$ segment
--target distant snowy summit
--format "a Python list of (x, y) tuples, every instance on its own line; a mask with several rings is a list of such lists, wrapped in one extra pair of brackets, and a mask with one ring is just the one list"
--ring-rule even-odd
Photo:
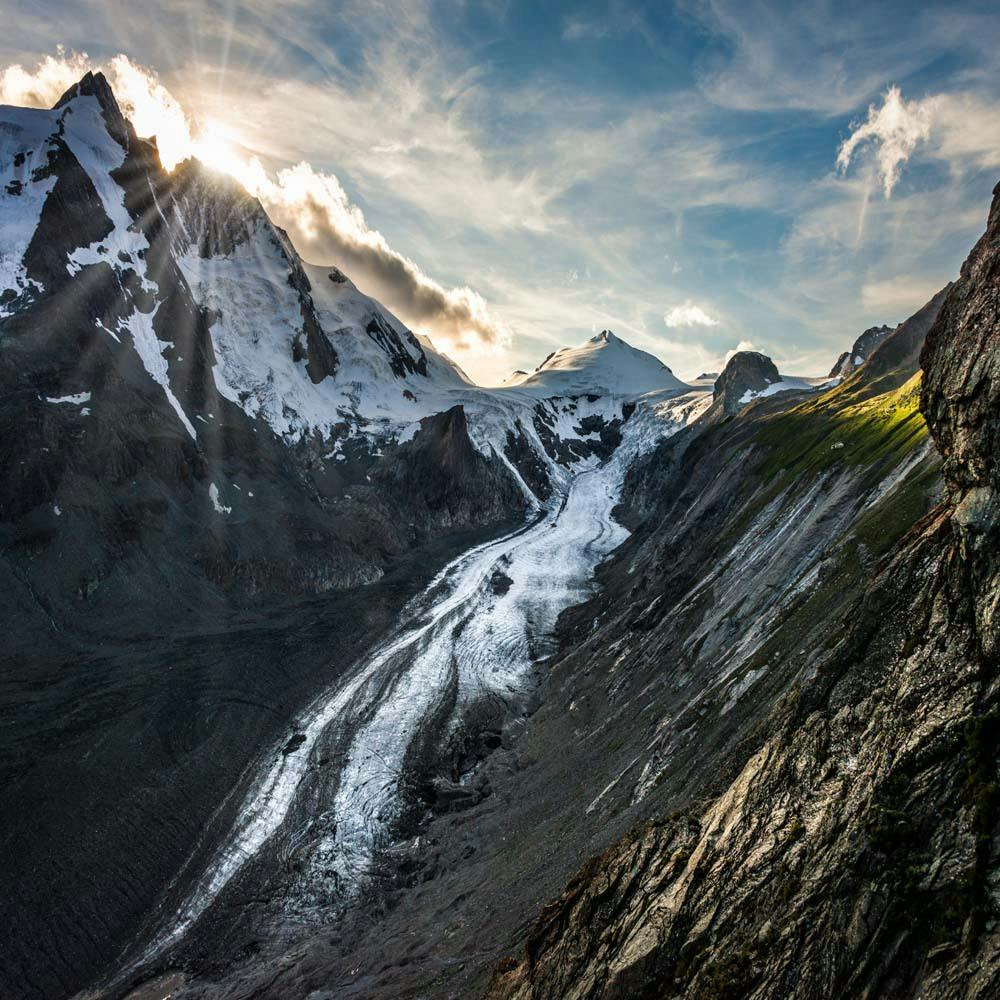
[(551, 354), (531, 373), (515, 372), (505, 381), (504, 387), (531, 390), (544, 397), (601, 394), (621, 396), (637, 396), (656, 391), (686, 391), (689, 387), (674, 375), (670, 369), (653, 355), (633, 347), (606, 329), (578, 347), (561, 349)]

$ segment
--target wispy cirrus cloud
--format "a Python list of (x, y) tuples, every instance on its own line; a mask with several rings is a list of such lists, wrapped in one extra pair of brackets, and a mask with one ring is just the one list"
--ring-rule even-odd
[(933, 94), (918, 100), (906, 100), (898, 87), (892, 86), (884, 94), (881, 105), (870, 104), (866, 120), (856, 124), (838, 149), (837, 166), (844, 173), (858, 153), (867, 148), (871, 150), (886, 199), (890, 197), (900, 178), (901, 167), (923, 146), (929, 156), (946, 162), (952, 171), (959, 173), (968, 168), (981, 169), (1000, 167), (1000, 104), (967, 92)]
[(873, 104), (869, 106), (866, 120), (856, 125), (851, 134), (839, 147), (836, 163), (841, 172), (847, 170), (856, 152), (867, 145), (873, 148), (878, 170), (886, 199), (891, 197), (892, 191), (899, 179), (901, 168), (921, 142), (926, 142), (930, 137), (933, 102), (904, 101), (898, 86), (887, 90), (880, 107)]

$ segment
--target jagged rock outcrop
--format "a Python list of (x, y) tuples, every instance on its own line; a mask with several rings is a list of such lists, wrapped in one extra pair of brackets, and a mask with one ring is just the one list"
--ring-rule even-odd
[(678, 814), (638, 829), (583, 869), (529, 932), (524, 955), (499, 967), (489, 992), (492, 998), (635, 997), (993, 997), (1000, 989), (997, 886), (1000, 843), (998, 824), (997, 492), (1000, 449), (996, 418), (1000, 402), (1000, 198), (995, 198), (988, 227), (942, 307), (923, 349), (922, 408), (944, 461), (947, 496), (886, 554), (843, 616), (844, 630), (796, 643), (805, 662), (796, 682), (744, 742), (719, 790), (707, 778)]
[(485, 521), (499, 522), (524, 509), (524, 497), (505, 468), (488, 460), (474, 448), (469, 438), (466, 414), (461, 405), (424, 419), (413, 441), (403, 446), (376, 469), (372, 476), (372, 499), (391, 497), (400, 507), (436, 530), (475, 527)]
[(830, 372), (830, 377), (846, 377), (863, 364), (894, 328), (886, 325), (867, 328), (857, 339), (850, 350), (841, 354)]
[(95, 97), (100, 106), (104, 122), (108, 132), (123, 149), (127, 153), (136, 138), (134, 130), (122, 113), (112, 90), (104, 74), (88, 71), (77, 84), (70, 87), (55, 104), (53, 110), (61, 109), (77, 98), (82, 97)]
[(932, 297), (924, 306), (897, 327), (884, 339), (870, 356), (867, 363), (854, 376), (870, 384), (879, 384), (887, 381), (897, 381), (902, 373), (905, 377), (919, 364), (920, 355), (929, 331), (934, 324), (952, 286), (950, 282)]
[(759, 352), (741, 351), (732, 356), (715, 382), (713, 393), (714, 399), (713, 408), (721, 409), (724, 414), (731, 415), (737, 412), (747, 401), (747, 393), (757, 393), (780, 381), (781, 376), (771, 359)]

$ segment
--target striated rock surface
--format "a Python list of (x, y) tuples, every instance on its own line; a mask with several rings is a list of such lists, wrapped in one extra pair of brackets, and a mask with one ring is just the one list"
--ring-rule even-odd
[[(499, 965), (488, 993), (492, 998), (675, 997), (695, 998), (992, 997), (1000, 991), (998, 832), (997, 509), (1000, 391), (1000, 202), (995, 199), (988, 228), (952, 287), (923, 348), (920, 405), (943, 457), (947, 495), (874, 565), (866, 583), (822, 634), (804, 635), (794, 647), (804, 663), (794, 682), (742, 742), (721, 775), (703, 777), (677, 813), (637, 829), (581, 869), (560, 898), (546, 907), (528, 934), (523, 954)], [(665, 769), (682, 765), (668, 756)]]
[(924, 346), (920, 361), (926, 370), (921, 403), (940, 451), (946, 456), (945, 467), (952, 517), (962, 561), (968, 571), (976, 617), (976, 633), (984, 655), (993, 660), (999, 653), (1000, 627), (996, 611), (1000, 602), (1000, 557), (1000, 366), (1000, 203), (995, 197), (987, 229), (963, 267), (960, 280), (948, 296)]

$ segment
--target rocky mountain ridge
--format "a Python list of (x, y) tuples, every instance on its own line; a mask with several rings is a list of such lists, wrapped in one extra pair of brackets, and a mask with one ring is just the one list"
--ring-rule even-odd
[(879, 345), (895, 329), (887, 325), (867, 328), (856, 340), (850, 350), (842, 353), (830, 372), (830, 377), (844, 377), (850, 374), (864, 363)]

